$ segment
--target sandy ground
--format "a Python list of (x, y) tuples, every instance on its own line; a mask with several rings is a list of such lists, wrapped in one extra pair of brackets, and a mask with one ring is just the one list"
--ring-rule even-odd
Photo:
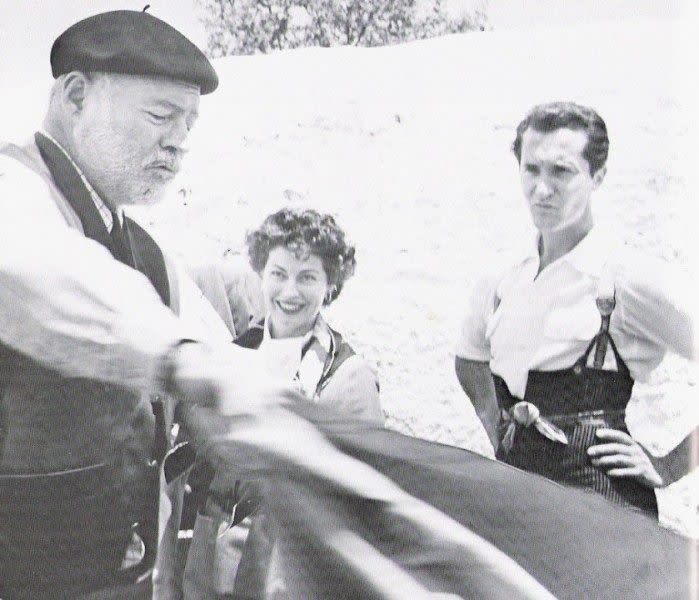
[[(238, 260), (244, 232), (281, 205), (310, 206), (335, 213), (358, 247), (358, 271), (327, 316), (379, 370), (388, 425), (407, 433), (488, 453), (487, 440), (453, 374), (453, 345), (465, 287), (483, 265), (506, 254), (527, 231), (528, 219), (519, 188), (515, 161), (509, 150), (516, 124), (532, 104), (553, 99), (571, 99), (595, 106), (608, 122), (612, 143), (608, 178), (594, 200), (598, 220), (615, 224), (626, 243), (690, 269), (697, 243), (692, 239), (688, 161), (693, 115), (683, 76), (682, 43), (672, 22), (659, 26), (651, 24), (584, 26), (572, 30), (469, 34), (381, 49), (309, 49), (264, 56), (220, 59), (221, 90), (202, 100), (201, 117), (193, 133), (190, 157), (169, 201), (141, 215), (167, 247), (192, 262), (220, 258)], [(699, 422), (695, 367), (673, 357), (662, 364), (649, 385), (638, 385), (628, 414), (629, 426), (639, 439), (662, 451), (670, 448)], [(698, 535), (696, 473), (659, 494), (663, 520), (687, 534)]]

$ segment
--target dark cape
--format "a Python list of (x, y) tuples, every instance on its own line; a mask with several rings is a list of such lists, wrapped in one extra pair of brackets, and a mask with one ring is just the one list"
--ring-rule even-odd
[[(406, 493), (402, 508), (350, 490), (335, 477), (283, 457), (284, 450), (269, 454), (258, 453), (255, 473), (267, 475), (263, 512), (275, 522), (287, 591), (287, 598), (310, 600), (324, 598), (399, 598), (381, 587), (383, 581), (400, 580), (413, 590), (410, 597), (422, 597), (416, 590), (450, 594), (463, 598), (543, 598), (542, 589), (559, 598), (660, 599), (689, 597), (697, 553), (697, 543), (660, 527), (653, 519), (609, 502), (597, 494), (570, 488), (463, 449), (422, 440), (344, 418), (316, 405), (299, 402), (290, 406), (290, 412), (321, 431), (326, 441), (318, 442), (317, 453), (341, 453), (368, 465)], [(268, 583), (259, 580), (259, 565), (247, 565), (243, 556), (236, 581), (237, 598), (257, 598)], [(486, 565), (493, 550), (503, 563), (514, 561), (511, 569), (538, 582), (540, 590), (516, 590), (516, 583)], [(476, 545), (472, 547), (455, 544), (440, 533), (439, 523), (450, 522)], [(242, 453), (253, 450), (255, 443), (240, 443)], [(347, 482), (354, 475), (341, 473)]]

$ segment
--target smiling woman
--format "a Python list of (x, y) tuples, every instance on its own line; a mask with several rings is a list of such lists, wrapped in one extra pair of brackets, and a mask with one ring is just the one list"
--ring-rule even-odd
[(261, 277), (266, 318), (248, 330), (236, 343), (262, 351), (270, 375), (291, 379), (309, 399), (321, 402), (342, 412), (378, 422), (383, 421), (378, 402), (378, 385), (374, 371), (358, 356), (339, 334), (325, 323), (320, 310), (335, 300), (355, 268), (354, 247), (347, 242), (344, 233), (332, 216), (314, 211), (285, 208), (267, 217), (259, 228), (249, 233), (246, 239), (251, 266)]
[[(292, 384), (309, 401), (331, 409), (344, 418), (349, 416), (362, 421), (370, 427), (383, 425), (383, 415), (379, 402), (379, 387), (376, 372), (323, 318), (320, 310), (334, 301), (355, 269), (355, 250), (331, 215), (315, 211), (284, 208), (268, 216), (257, 229), (249, 233), (246, 239), (251, 266), (260, 275), (265, 311), (265, 318), (251, 326), (234, 341), (240, 346), (258, 351), (267, 377)], [(214, 474), (209, 467), (200, 467), (193, 472), (190, 483), (193, 487), (210, 484), (208, 495), (197, 519), (184, 577), (184, 591), (191, 598), (197, 589), (217, 587), (217, 594), (232, 593), (239, 560), (242, 580), (262, 582), (275, 575), (275, 564), (267, 565), (269, 574), (260, 572), (272, 553), (272, 534), (263, 514), (254, 517), (244, 551), (241, 556), (241, 538), (245, 539), (245, 524), (227, 531), (226, 524), (238, 524), (257, 510), (261, 493), (259, 482), (232, 482), (222, 474)], [(206, 551), (216, 545), (213, 559)], [(217, 531), (225, 532), (217, 539)]]
[(346, 280), (353, 274), (355, 265), (354, 247), (346, 243), (344, 233), (336, 224), (332, 216), (320, 214), (313, 210), (297, 211), (287, 208), (270, 215), (259, 228), (248, 235), (247, 240), (252, 267), (262, 278), (268, 320), (272, 336), (276, 338), (305, 334), (310, 330), (319, 312), (321, 305), (329, 305), (339, 294)]

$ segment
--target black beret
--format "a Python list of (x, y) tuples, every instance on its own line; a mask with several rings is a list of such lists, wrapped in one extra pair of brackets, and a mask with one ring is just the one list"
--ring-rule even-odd
[(72, 25), (55, 40), (51, 50), (50, 61), (54, 78), (72, 71), (97, 71), (149, 76), (161, 76), (198, 85), (202, 94), (207, 94), (215, 90), (218, 84), (217, 74), (206, 56), (187, 38), (167, 23), (145, 12), (119, 10), (94, 15)]

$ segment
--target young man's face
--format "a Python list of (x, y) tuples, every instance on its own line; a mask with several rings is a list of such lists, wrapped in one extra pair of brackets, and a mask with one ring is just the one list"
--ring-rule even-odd
[(110, 74), (99, 77), (89, 85), (73, 131), (74, 139), (73, 158), (102, 198), (113, 207), (126, 204), (150, 204), (160, 199), (167, 184), (179, 170), (184, 151), (183, 144), (197, 116), (200, 92), (196, 86), (165, 79)]
[(521, 184), (535, 225), (540, 232), (558, 231), (573, 228), (590, 217), (590, 200), (592, 191), (598, 187), (604, 177), (605, 169), (601, 168), (595, 174), (591, 175), (588, 161), (582, 156), (587, 140), (586, 131), (562, 128), (549, 132), (541, 132), (530, 128), (523, 132), (520, 165)]

